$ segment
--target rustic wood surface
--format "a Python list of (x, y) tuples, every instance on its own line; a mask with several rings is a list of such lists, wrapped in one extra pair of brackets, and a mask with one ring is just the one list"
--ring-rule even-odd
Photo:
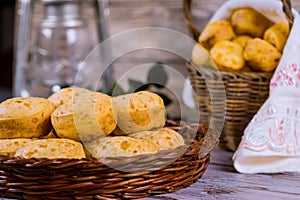
[(201, 199), (210, 200), (216, 199), (225, 200), (251, 200), (255, 199), (274, 200), (300, 200), (300, 174), (294, 174), (290, 173), (284, 174), (241, 174), (235, 171), (231, 160), (233, 153), (224, 151), (216, 148), (211, 152), (211, 162), (205, 174), (195, 183), (189, 187), (178, 191), (174, 193), (146, 198), (144, 200), (153, 200), (157, 199), (168, 200), (197, 200)]

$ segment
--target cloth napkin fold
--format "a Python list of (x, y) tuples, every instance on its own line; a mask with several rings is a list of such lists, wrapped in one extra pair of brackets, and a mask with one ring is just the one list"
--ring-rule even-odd
[(245, 129), (243, 138), (238, 148), (233, 157), (233, 163), (236, 170), (241, 173), (272, 173), (295, 172), (300, 172), (300, 83), (300, 21), (299, 14), (293, 9), (294, 21), (293, 26), (283, 52), (282, 58), (271, 80), (270, 87), (270, 95), (264, 104)]

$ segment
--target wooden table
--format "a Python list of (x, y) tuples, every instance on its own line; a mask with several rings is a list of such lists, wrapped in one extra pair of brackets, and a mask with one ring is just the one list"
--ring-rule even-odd
[(243, 174), (236, 172), (232, 164), (232, 152), (228, 152), (215, 148), (211, 153), (211, 163), (202, 177), (188, 188), (182, 189), (174, 193), (146, 198), (144, 200), (153, 200), (157, 199), (168, 200), (198, 200), (200, 199), (211, 200), (215, 199), (226, 200), (300, 200), (300, 174), (294, 174), (290, 173), (284, 174)]

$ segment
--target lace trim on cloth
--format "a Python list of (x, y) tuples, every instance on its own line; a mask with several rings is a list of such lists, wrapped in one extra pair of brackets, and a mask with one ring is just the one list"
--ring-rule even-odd
[[(298, 136), (300, 129), (300, 111), (296, 109), (291, 106), (291, 98), (280, 98), (282, 99), (277, 99), (275, 103), (271, 101), (267, 102), (264, 107), (260, 110), (260, 114), (255, 116), (252, 121), (256, 126), (248, 126), (243, 137), (239, 149), (244, 147), (253, 151), (263, 151), (267, 149), (277, 152), (285, 152), (288, 154), (296, 154), (300, 152), (299, 144), (300, 142)], [(299, 105), (300, 105), (300, 100), (294, 99), (292, 100)], [(267, 132), (265, 127), (268, 127)]]
[(279, 87), (294, 87), (299, 88), (300, 84), (300, 63), (294, 63), (292, 64), (286, 65), (280, 69), (272, 79), (270, 85), (270, 92), (272, 92), (272, 89)]
[(250, 150), (259, 152), (267, 149), (276, 152), (286, 153), (290, 155), (299, 154), (300, 150), (299, 144), (300, 142), (299, 138), (300, 132), (300, 99), (295, 96), (291, 96), (285, 97), (284, 92), (289, 88), (300, 89), (300, 63), (292, 63), (294, 64), (289, 64), (281, 68), (278, 72), (272, 79), (270, 85), (270, 93), (276, 89), (279, 95), (277, 98), (269, 98), (254, 117), (247, 128), (240, 144), (239, 148), (246, 148)]

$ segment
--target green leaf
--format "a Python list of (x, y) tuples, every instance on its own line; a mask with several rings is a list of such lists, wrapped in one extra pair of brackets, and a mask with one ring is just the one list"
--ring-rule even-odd
[(147, 79), (148, 83), (151, 83), (157, 85), (165, 86), (168, 80), (168, 76), (161, 63), (157, 63), (149, 70)]
[(118, 84), (116, 83), (115, 82), (112, 88), (109, 93), (110, 96), (116, 96), (126, 94), (125, 90)]
[(129, 93), (133, 93), (134, 92), (139, 88), (143, 86), (144, 84), (143, 82), (131, 79), (128, 80), (129, 84), (130, 89), (129, 87)]

